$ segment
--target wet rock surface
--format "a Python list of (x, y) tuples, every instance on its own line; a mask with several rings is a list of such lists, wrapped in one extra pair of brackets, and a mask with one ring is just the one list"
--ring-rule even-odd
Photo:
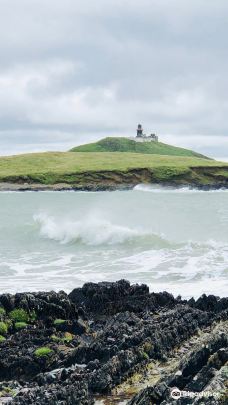
[(183, 355), (183, 347), (179, 350), (178, 354), (183, 356), (174, 366), (172, 372), (166, 373), (152, 386), (146, 388), (133, 397), (128, 403), (128, 405), (160, 404), (164, 405), (175, 404), (178, 398), (178, 403), (182, 405), (187, 404), (228, 404), (228, 322), (222, 322), (213, 326), (199, 336), (192, 348), (190, 346), (187, 353)]
[[(81, 288), (74, 289), (69, 295), (63, 292), (20, 293), (15, 295), (5, 294), (0, 295), (0, 403), (21, 404), (94, 404), (97, 397), (102, 395), (103, 400), (128, 379), (132, 378), (153, 362), (172, 365), (166, 371), (161, 373), (153, 384), (137, 393), (130, 401), (130, 405), (175, 403), (177, 399), (172, 399), (171, 392), (174, 388), (184, 391), (197, 392), (217, 390), (224, 396), (218, 400), (213, 397), (205, 398), (208, 404), (226, 403), (227, 373), (228, 299), (211, 296), (202, 296), (197, 301), (193, 299), (186, 301), (166, 293), (150, 293), (146, 285), (131, 285), (127, 280), (121, 280), (115, 283), (87, 283)], [(191, 398), (191, 402), (186, 402), (186, 398), (180, 398), (179, 404), (200, 403), (198, 398)]]

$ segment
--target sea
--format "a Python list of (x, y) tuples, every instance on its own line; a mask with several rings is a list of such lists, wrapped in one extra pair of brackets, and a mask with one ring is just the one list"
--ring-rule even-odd
[(228, 190), (206, 191), (192, 190), (187, 188), (171, 189), (142, 185), (138, 185), (131, 191), (97, 192), (0, 192), (0, 293), (47, 290), (63, 290), (67, 292), (88, 282), (114, 281), (127, 278), (131, 283), (148, 284), (151, 292), (167, 291), (176, 296), (180, 295), (184, 298), (198, 297), (204, 293), (220, 296), (228, 295)]

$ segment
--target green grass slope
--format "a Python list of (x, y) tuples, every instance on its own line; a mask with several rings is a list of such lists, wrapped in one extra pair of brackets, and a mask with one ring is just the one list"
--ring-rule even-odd
[[(78, 184), (87, 184), (89, 180), (102, 184), (107, 173), (113, 183), (118, 176), (125, 176), (127, 182), (132, 171), (136, 172), (143, 169), (151, 172), (155, 181), (163, 181), (171, 179), (178, 176), (190, 176), (194, 168), (202, 173), (210, 171), (209, 175), (212, 176), (216, 173), (217, 178), (223, 177), (228, 178), (228, 165), (221, 162), (193, 157), (179, 156), (169, 156), (150, 154), (111, 152), (104, 153), (102, 152), (83, 153), (65, 152), (48, 152), (44, 153), (36, 153), (4, 157), (0, 157), (0, 182), (6, 182), (23, 184), (24, 183), (57, 184), (57, 183)], [(210, 178), (205, 180), (210, 182)]]
[(97, 142), (79, 146), (72, 149), (71, 148), (71, 152), (127, 152), (145, 154), (172, 155), (170, 156), (181, 156), (196, 157), (200, 158), (209, 159), (207, 157), (195, 152), (191, 150), (186, 149), (173, 146), (164, 143), (158, 142), (136, 142), (133, 140), (127, 138), (117, 137), (107, 137)]

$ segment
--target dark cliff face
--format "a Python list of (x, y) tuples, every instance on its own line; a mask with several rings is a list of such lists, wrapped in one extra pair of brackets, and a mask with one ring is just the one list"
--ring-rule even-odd
[[(130, 378), (141, 373), (141, 380), (146, 379), (146, 374), (151, 372), (154, 362), (162, 368), (161, 377), (157, 373), (156, 382), (150, 383), (151, 387), (139, 393), (132, 400), (131, 404), (168, 404), (170, 400), (170, 392), (173, 387), (202, 391), (205, 384), (218, 383), (215, 376), (219, 375), (221, 390), (225, 385), (223, 374), (227, 359), (228, 299), (211, 296), (203, 296), (196, 301), (192, 299), (186, 302), (167, 293), (150, 293), (146, 285), (131, 285), (126, 279), (114, 283), (87, 283), (81, 288), (76, 288), (68, 295), (63, 292), (20, 293), (15, 295), (5, 294), (0, 295), (0, 383), (0, 396), (11, 399), (11, 403), (26, 404), (68, 404), (88, 405), (94, 403), (94, 395), (103, 395), (103, 399), (115, 388)], [(125, 399), (131, 397), (133, 393), (125, 392)]]
[(162, 167), (154, 169), (143, 168), (141, 169), (130, 169), (126, 171), (113, 170), (107, 171), (94, 171), (82, 173), (68, 173), (52, 179), (52, 183), (44, 182), (36, 176), (16, 176), (6, 177), (0, 186), (0, 190), (18, 190), (22, 191), (31, 190), (68, 190), (70, 189), (77, 190), (98, 191), (124, 189), (131, 189), (140, 184), (156, 184), (173, 187), (181, 187), (185, 186), (194, 187), (202, 189), (216, 189), (228, 187), (228, 167), (222, 167), (218, 166), (210, 167), (199, 166), (190, 168), (179, 169), (172, 167)]

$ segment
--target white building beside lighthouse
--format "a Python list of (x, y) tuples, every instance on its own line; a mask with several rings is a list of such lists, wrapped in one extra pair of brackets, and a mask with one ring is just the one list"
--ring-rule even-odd
[(143, 133), (143, 129), (141, 124), (138, 124), (138, 126), (136, 132), (136, 137), (130, 137), (130, 139), (135, 141), (138, 142), (158, 142), (158, 137), (155, 133), (154, 135), (153, 133), (148, 136), (147, 135)]

